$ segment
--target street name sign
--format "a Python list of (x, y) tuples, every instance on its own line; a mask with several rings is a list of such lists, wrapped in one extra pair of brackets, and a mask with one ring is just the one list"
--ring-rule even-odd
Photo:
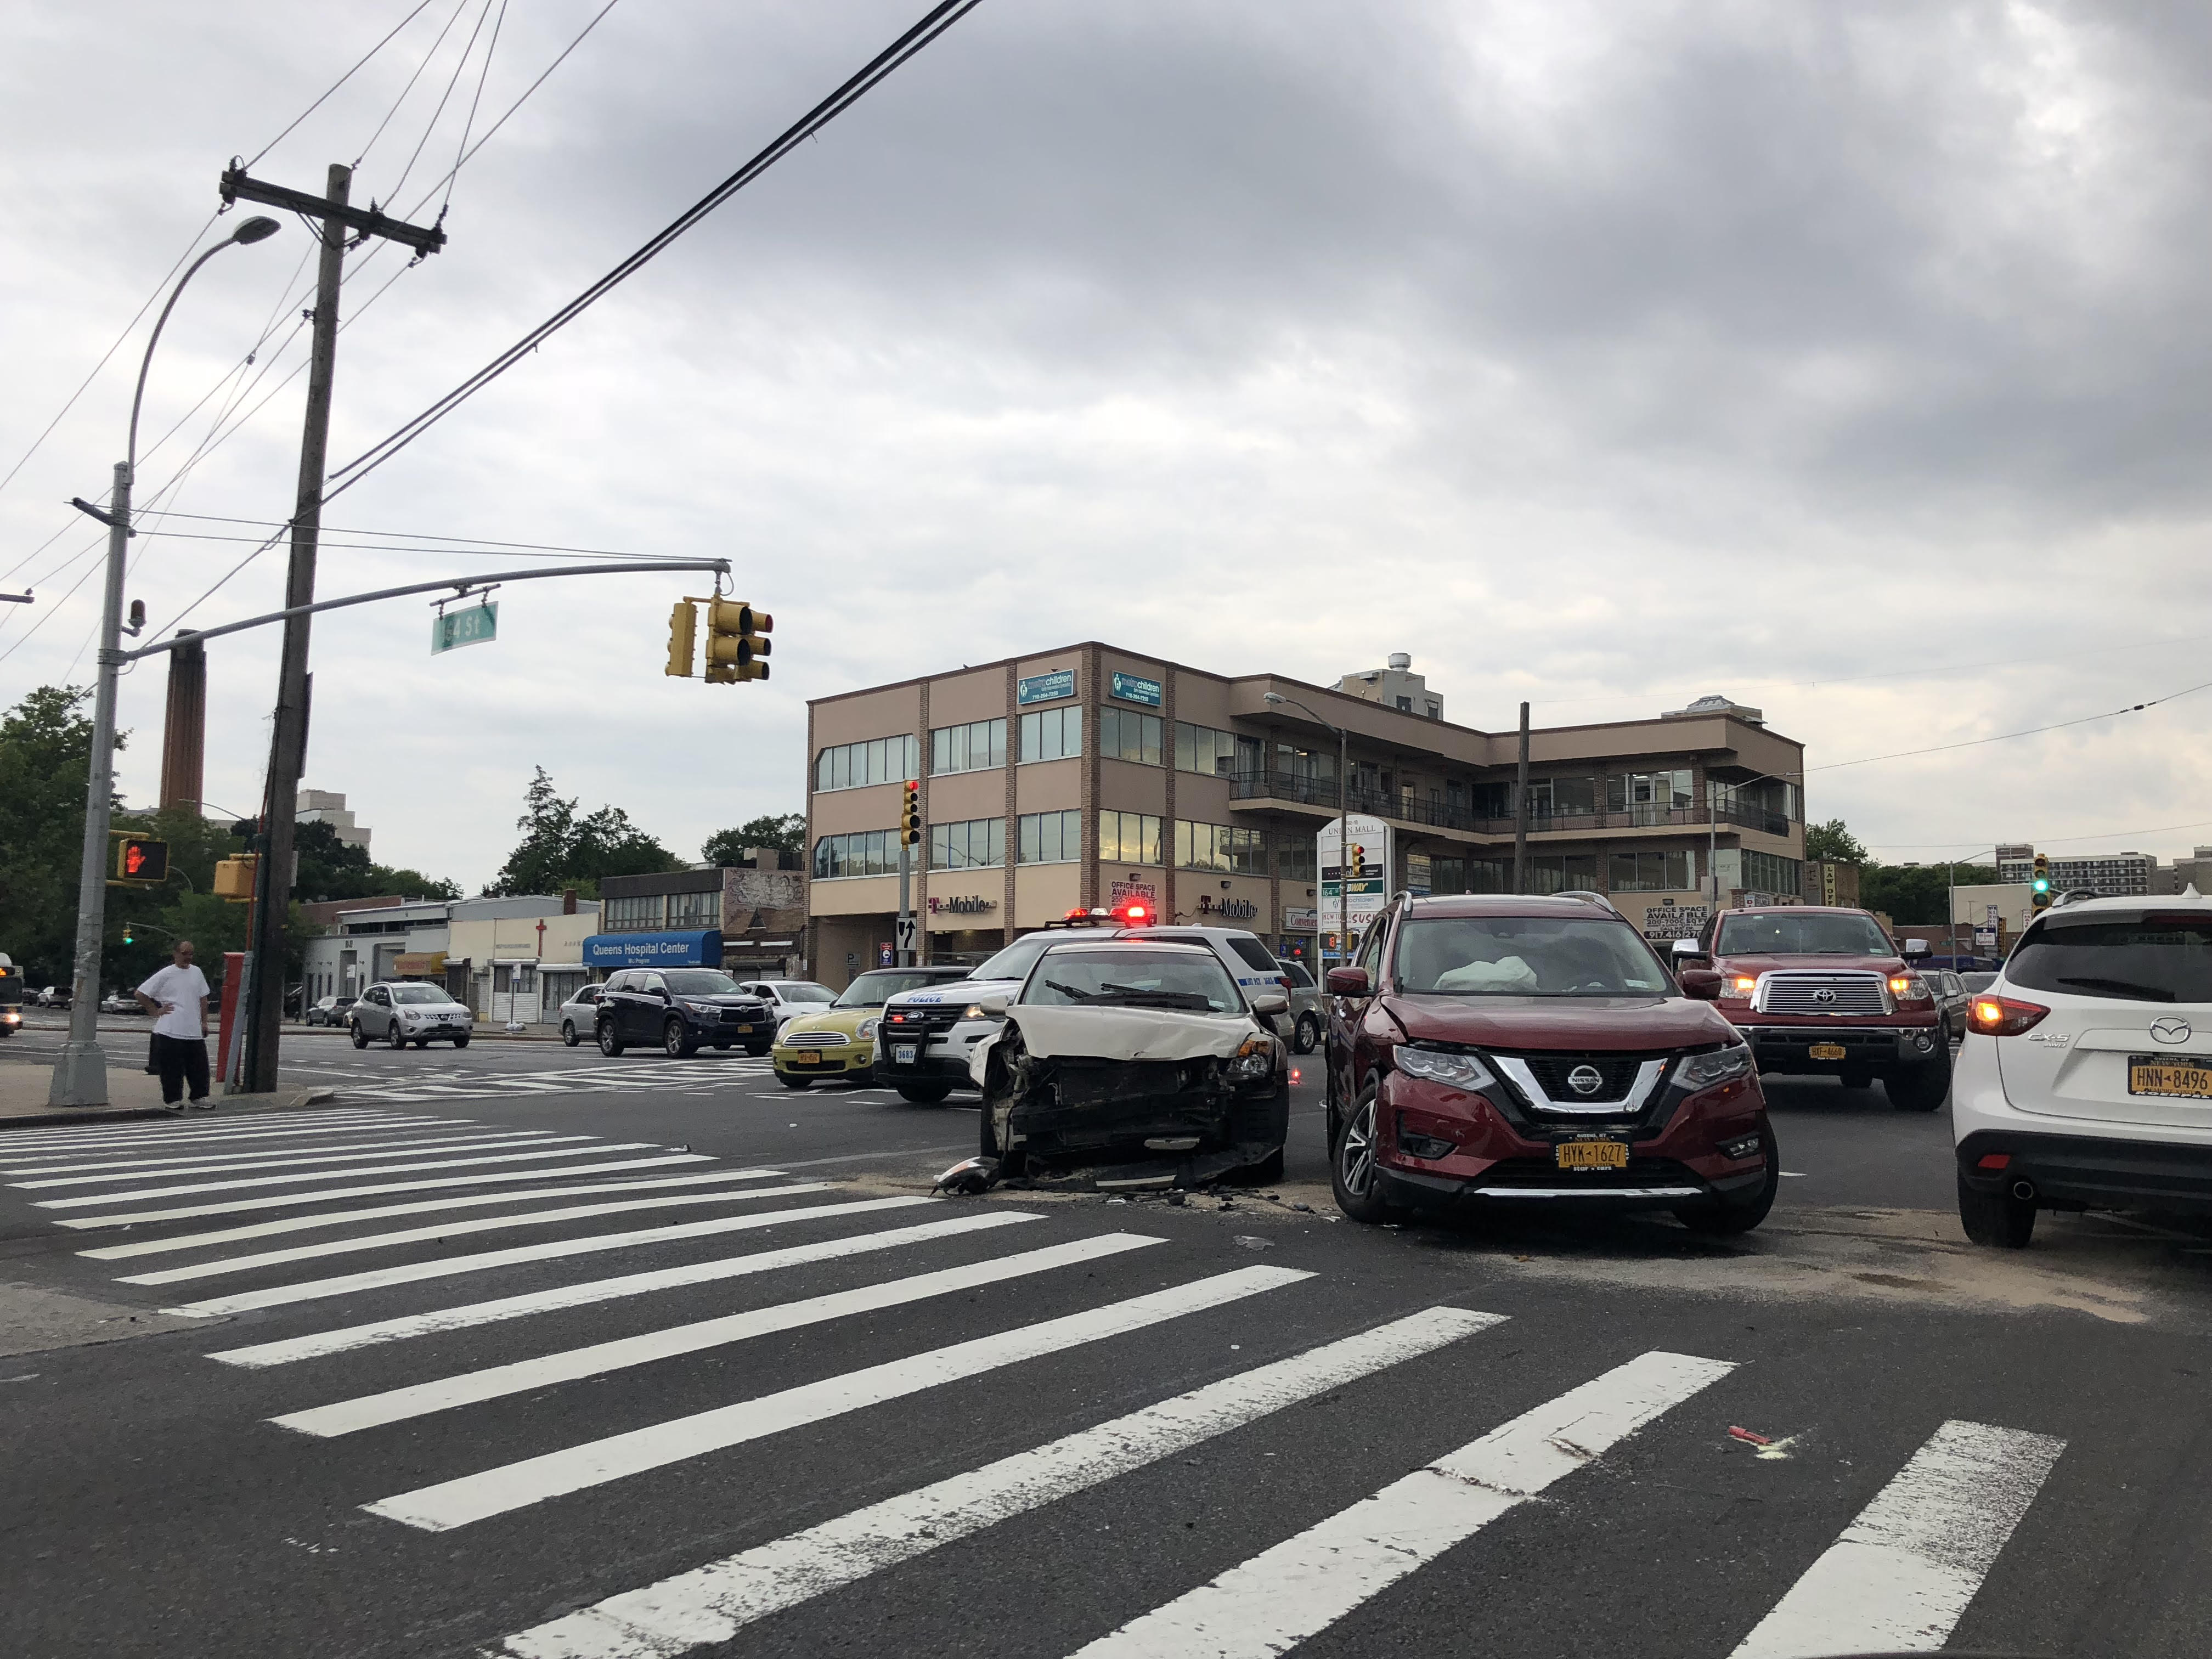
[(488, 602), (479, 605), (441, 613), (433, 618), (430, 650), (433, 655), (466, 646), (491, 641), (496, 638), (498, 603)]

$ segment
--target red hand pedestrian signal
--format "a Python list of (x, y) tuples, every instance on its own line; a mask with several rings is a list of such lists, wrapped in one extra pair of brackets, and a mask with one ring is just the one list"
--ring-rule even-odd
[(141, 884), (153, 884), (167, 879), (169, 851), (164, 841), (126, 836), (118, 838), (114, 872), (116, 880)]

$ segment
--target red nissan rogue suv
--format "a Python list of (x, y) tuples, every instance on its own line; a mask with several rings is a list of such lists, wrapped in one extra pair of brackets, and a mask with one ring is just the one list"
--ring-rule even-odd
[(1651, 947), (1604, 899), (1593, 896), (1398, 897), (1364, 933), (1355, 965), (1331, 969), (1328, 1076), (1329, 1143), (1335, 1199), (1347, 1217), (1369, 1224), (1396, 1218), (1409, 1209), (1565, 1202), (1613, 1208), (1664, 1207), (1695, 1232), (1742, 1233), (1766, 1217), (1778, 1182), (1778, 1156), (1750, 1049), (1714, 1004), (1685, 996)]

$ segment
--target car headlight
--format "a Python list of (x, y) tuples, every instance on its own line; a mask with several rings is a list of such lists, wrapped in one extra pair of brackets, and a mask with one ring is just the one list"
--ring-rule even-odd
[(1471, 1054), (1401, 1045), (1395, 1051), (1394, 1064), (1406, 1075), (1472, 1091), (1497, 1086), (1496, 1077), (1478, 1056)]
[(862, 1021), (857, 1028), (855, 1035), (857, 1038), (868, 1038), (874, 1035), (878, 1024), (878, 1018), (871, 1017)]
[(708, 1017), (717, 1017), (721, 1011), (720, 1005), (687, 1000), (684, 1006), (693, 1013)]
[(1676, 1073), (1676, 1083), (1686, 1090), (1702, 1090), (1750, 1073), (1754, 1065), (1748, 1048), (1741, 1044), (1734, 1044), (1716, 1051), (1691, 1055), (1681, 1063)]
[(1005, 1017), (1003, 1012), (994, 1013), (979, 1004), (971, 1004), (965, 1008), (961, 1017), (964, 1020), (987, 1020), (995, 1022), (1003, 1020)]
[(1267, 1039), (1256, 1036), (1246, 1040), (1229, 1064), (1228, 1072), (1232, 1078), (1241, 1080), (1263, 1079), (1272, 1075), (1273, 1066), (1273, 1045)]
[(1893, 999), (1899, 1003), (1925, 1003), (1932, 1000), (1929, 988), (1918, 975), (1909, 972), (1890, 975), (1888, 985)]

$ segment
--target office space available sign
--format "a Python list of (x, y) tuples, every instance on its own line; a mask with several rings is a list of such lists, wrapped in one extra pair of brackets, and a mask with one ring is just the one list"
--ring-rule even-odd
[(1075, 696), (1075, 672), (1072, 669), (1065, 669), (1044, 674), (1019, 679), (1017, 684), (1017, 702), (1021, 705), (1060, 700)]
[(1163, 700), (1163, 688), (1160, 682), (1114, 670), (1109, 678), (1109, 695), (1115, 698), (1156, 708), (1161, 706)]
[(701, 932), (665, 932), (590, 936), (583, 941), (582, 961), (586, 967), (599, 969), (686, 966), (720, 967), (723, 953), (723, 935), (718, 929)]

